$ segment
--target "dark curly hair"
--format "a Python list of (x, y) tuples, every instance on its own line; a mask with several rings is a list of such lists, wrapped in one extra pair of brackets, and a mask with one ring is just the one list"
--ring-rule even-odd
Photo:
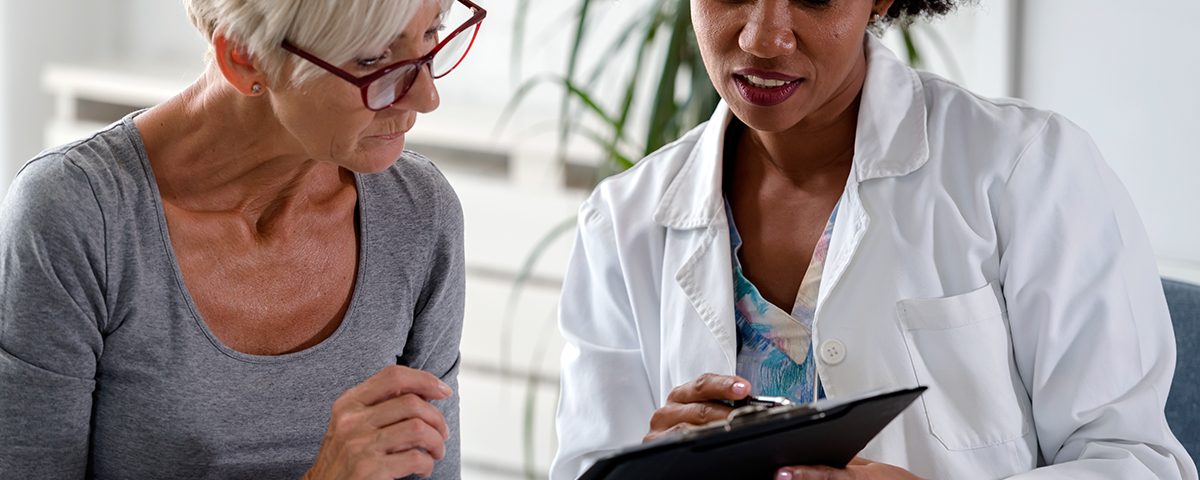
[(963, 0), (895, 0), (888, 10), (884, 20), (889, 23), (898, 21), (903, 22), (911, 20), (919, 17), (934, 17), (944, 15), (950, 12), (964, 2)]

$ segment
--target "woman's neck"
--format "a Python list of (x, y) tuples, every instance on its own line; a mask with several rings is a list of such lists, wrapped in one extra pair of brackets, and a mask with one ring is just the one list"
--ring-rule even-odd
[(842, 176), (838, 182), (845, 182), (844, 176), (853, 160), (861, 96), (866, 74), (865, 55), (842, 88), (823, 105), (790, 129), (778, 132), (767, 132), (746, 128), (739, 142), (739, 157), (747, 156), (759, 159), (764, 163), (764, 174), (780, 177), (800, 188), (814, 181), (825, 183), (821, 180), (829, 175)]
[(353, 181), (352, 176), (333, 165), (308, 159), (297, 142), (278, 122), (265, 98), (243, 96), (231, 87), (211, 69), (184, 92), (136, 117), (134, 121), (142, 136), (163, 200), (187, 211), (238, 213), (255, 226), (270, 222), (272, 217), (282, 218), (297, 207), (333, 194)]

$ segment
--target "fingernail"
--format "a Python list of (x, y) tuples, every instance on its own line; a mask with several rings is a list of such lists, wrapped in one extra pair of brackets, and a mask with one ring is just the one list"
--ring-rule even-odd
[(439, 382), (439, 390), (444, 394), (448, 396), (452, 395), (453, 394), (453, 390), (446, 384), (442, 382)]
[(777, 473), (776, 480), (790, 480), (794, 477), (791, 472), (786, 470), (782, 470)]
[(735, 382), (732, 387), (733, 391), (737, 394), (744, 394), (748, 393), (748, 386), (743, 382)]

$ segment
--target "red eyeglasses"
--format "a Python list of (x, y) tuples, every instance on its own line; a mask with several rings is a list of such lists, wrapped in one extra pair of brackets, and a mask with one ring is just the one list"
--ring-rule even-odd
[(428, 64), (434, 79), (444, 77), (462, 62), (475, 40), (486, 11), (470, 0), (456, 0), (449, 11), (443, 13), (445, 22), (454, 22), (462, 18), (467, 19), (443, 39), (427, 54), (419, 58), (402, 61), (388, 65), (369, 75), (357, 77), (284, 40), (281, 47), (360, 88), (364, 106), (372, 111), (381, 111), (397, 103), (408, 93), (423, 67)]

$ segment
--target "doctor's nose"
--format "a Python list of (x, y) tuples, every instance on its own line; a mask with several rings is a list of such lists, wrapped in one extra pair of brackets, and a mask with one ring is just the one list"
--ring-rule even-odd
[(760, 58), (773, 58), (789, 54), (797, 49), (798, 40), (791, 24), (791, 17), (787, 0), (765, 0), (754, 3), (750, 17), (739, 34), (738, 41), (739, 47), (744, 51)]

